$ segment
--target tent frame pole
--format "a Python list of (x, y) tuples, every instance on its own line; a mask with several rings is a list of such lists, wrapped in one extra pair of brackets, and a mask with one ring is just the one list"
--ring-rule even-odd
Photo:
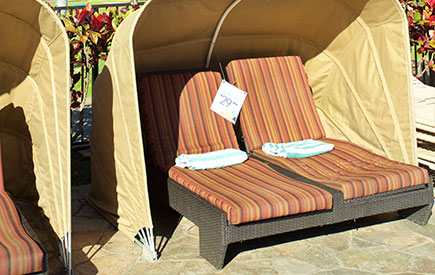
[(218, 35), (220, 31), (221, 27), (227, 16), (234, 7), (239, 4), (242, 0), (236, 0), (230, 4), (222, 15), (218, 23), (214, 33), (212, 39), (208, 52), (207, 59), (206, 58), (205, 68), (208, 68), (210, 64), (211, 58), (217, 38)]
[(152, 228), (148, 228), (146, 227), (141, 229), (140, 229), (138, 233), (138, 238), (136, 238), (136, 242), (141, 245), (143, 249), (147, 249), (151, 254), (152, 261), (156, 261), (158, 257), (157, 258), (157, 253), (155, 247), (154, 236)]
[(61, 251), (64, 264), (67, 270), (67, 274), (72, 275), (72, 271), (71, 246), (71, 232), (66, 232), (64, 236), (64, 238), (62, 238), (61, 243), (62, 248)]

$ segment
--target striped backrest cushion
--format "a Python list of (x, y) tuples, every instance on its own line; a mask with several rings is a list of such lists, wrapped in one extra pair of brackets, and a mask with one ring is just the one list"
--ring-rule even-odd
[[(211, 103), (206, 107), (199, 106), (199, 100), (209, 100), (210, 93), (215, 94), (222, 78), (218, 73), (208, 72), (184, 72), (182, 73), (167, 73), (144, 75), (138, 83), (138, 94), (145, 147), (149, 152), (153, 162), (161, 171), (167, 172), (170, 167), (174, 165), (177, 153), (196, 153), (227, 148), (237, 148), (233, 131), (231, 136), (223, 135), (232, 131), (231, 125), (226, 124), (221, 120), (216, 118), (212, 119), (213, 115), (209, 109)], [(208, 123), (213, 123), (213, 129), (209, 129)], [(188, 112), (182, 112), (183, 117), (180, 117), (180, 109)], [(222, 137), (219, 135), (222, 130)]]
[(44, 268), (44, 253), (37, 243), (27, 235), (23, 227), (18, 213), (13, 202), (5, 191), (0, 191), (0, 270), (0, 274), (24, 274), (41, 272)]
[(141, 116), (142, 132), (145, 140), (144, 144), (150, 155), (155, 166), (165, 172), (174, 165), (177, 151), (178, 135), (179, 97), (184, 87), (194, 73), (189, 71), (188, 73), (156, 74), (146, 75), (142, 77), (138, 84), (138, 96)]
[(1, 148), (1, 143), (0, 146), (0, 191), (4, 191), (3, 173), (2, 163)]
[(220, 74), (216, 72), (198, 72), (187, 83), (182, 92), (180, 99), (179, 139), (178, 144), (178, 154), (192, 154), (203, 153), (220, 150), (228, 148), (239, 148), (237, 142), (233, 127), (231, 123), (209, 109), (211, 105), (222, 80)]
[(241, 112), (241, 124), (248, 146), (250, 150), (259, 149), (266, 142), (282, 143), (307, 139), (318, 139), (326, 136), (317, 112), (301, 59), (295, 56), (287, 56), (285, 57), (277, 57), (234, 60), (228, 64), (227, 69), (231, 82), (238, 87), (248, 93)]

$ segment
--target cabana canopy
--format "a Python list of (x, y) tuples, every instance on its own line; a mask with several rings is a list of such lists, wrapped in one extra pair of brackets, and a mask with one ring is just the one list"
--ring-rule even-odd
[(54, 231), (67, 249), (71, 228), (70, 171), (70, 140), (69, 47), (65, 29), (56, 14), (44, 3), (38, 0), (28, 0), (18, 1), (0, 0), (0, 134), (5, 183), (5, 188), (14, 198), (39, 205), (47, 216)]
[(138, 11), (129, 16), (121, 25), (116, 33), (106, 66), (98, 80), (93, 102), (93, 124), (91, 145), (92, 173), (92, 190), (88, 200), (132, 239), (142, 227), (153, 228), (149, 207), (143, 143), (139, 113), (136, 83), (136, 75), (141, 73), (208, 68), (220, 70), (219, 62), (224, 68), (231, 59), (291, 55), (301, 56), (306, 69), (317, 107), (328, 136), (348, 140), (393, 160), (416, 164), (416, 147), (407, 20), (397, 0), (320, 0), (312, 1), (296, 0), (286, 1), (264, 0), (150, 0)]

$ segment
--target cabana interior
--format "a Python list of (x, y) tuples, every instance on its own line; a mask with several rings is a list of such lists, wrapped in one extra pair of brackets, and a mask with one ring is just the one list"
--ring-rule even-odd
[[(143, 75), (204, 69), (220, 72), (226, 78), (225, 67), (231, 61), (237, 59), (282, 56), (300, 56), (307, 74), (317, 111), (328, 137), (349, 141), (383, 157), (408, 164), (417, 165), (413, 94), (411, 82), (410, 52), (407, 21), (399, 2), (394, 0), (324, 0), (310, 1), (240, 0), (232, 1), (188, 0), (184, 1), (166, 0), (150, 0), (142, 8), (131, 15), (121, 24), (117, 32), (105, 67), (98, 78), (93, 96), (93, 125), (91, 139), (92, 188), (86, 200), (132, 240), (137, 239), (150, 249), (155, 257), (152, 218), (149, 205), (150, 188), (156, 184), (166, 188), (166, 175), (161, 175), (160, 181), (153, 171), (146, 169), (153, 166), (144, 145), (149, 133), (142, 131), (138, 82)], [(226, 214), (176, 183), (170, 181), (169, 186), (177, 200), (169, 199), (171, 206), (193, 221), (205, 218), (194, 211), (204, 205), (212, 226), (222, 227), (215, 233), (213, 228), (208, 229), (209, 238), (234, 229), (230, 242), (299, 229), (291, 217), (259, 224), (260, 230), (242, 237), (249, 229), (228, 224)], [(432, 182), (427, 182), (423, 188), (405, 193), (415, 198), (414, 202), (408, 205), (394, 196), (388, 198), (388, 206), (379, 210), (370, 207), (370, 203), (360, 204), (358, 210), (365, 209), (369, 215), (410, 208), (409, 215), (425, 207), (424, 215), (420, 212), (418, 221), (423, 224), (429, 218), (433, 202)], [(212, 258), (223, 251), (212, 250), (205, 257), (217, 267), (222, 267), (223, 260)], [(350, 210), (345, 219), (361, 218)], [(309, 219), (313, 226), (323, 225), (321, 220), (315, 222)], [(282, 229), (273, 229), (277, 224), (284, 224)]]

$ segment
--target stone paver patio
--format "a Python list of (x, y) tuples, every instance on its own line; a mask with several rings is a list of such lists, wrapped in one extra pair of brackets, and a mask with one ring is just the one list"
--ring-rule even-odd
[(199, 256), (198, 228), (188, 220), (179, 216), (164, 205), (153, 203), (153, 217), (155, 226), (156, 244), (161, 257), (155, 262), (149, 262), (142, 254), (141, 248), (127, 239), (85, 202), (84, 197), (91, 185), (73, 187), (73, 260), (74, 274), (255, 274), (435, 274), (435, 217), (433, 216), (427, 226), (423, 227), (406, 220), (402, 220), (394, 213), (328, 226), (244, 242), (230, 246), (229, 251), (230, 262), (221, 270), (217, 270)]

